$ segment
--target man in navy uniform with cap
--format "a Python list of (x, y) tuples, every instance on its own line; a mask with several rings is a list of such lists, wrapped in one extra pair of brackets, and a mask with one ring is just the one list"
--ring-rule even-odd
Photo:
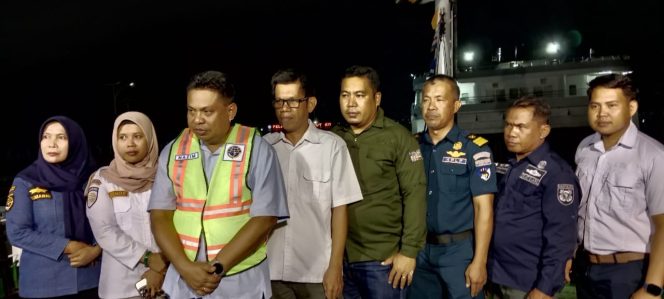
[(565, 262), (572, 257), (576, 242), (576, 221), (580, 195), (580, 189), (574, 171), (562, 158), (552, 151), (545, 140), (551, 129), (549, 124), (550, 108), (548, 104), (534, 97), (525, 97), (517, 100), (508, 107), (505, 115), (504, 138), (508, 150), (517, 156), (507, 164), (498, 165), (497, 170), (500, 175), (494, 212), (495, 218), (495, 229), (489, 254), (488, 268), (489, 278), (492, 284), (491, 291), (498, 298), (552, 298), (564, 285)]

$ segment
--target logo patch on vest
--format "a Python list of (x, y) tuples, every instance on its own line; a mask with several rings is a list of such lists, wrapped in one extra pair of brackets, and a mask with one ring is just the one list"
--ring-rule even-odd
[(199, 153), (197, 152), (193, 152), (195, 153), (188, 154), (176, 155), (175, 158), (176, 161), (185, 160), (191, 160), (199, 158)]
[(34, 201), (36, 200), (47, 199), (52, 199), (52, 195), (50, 191), (41, 187), (34, 187), (30, 189), (29, 190), (30, 199)]
[(108, 196), (112, 199), (115, 197), (124, 197), (128, 196), (128, 191), (120, 190), (115, 190), (117, 191), (112, 191), (108, 192)]
[(571, 184), (558, 184), (557, 187), (558, 199), (561, 204), (565, 206), (572, 204), (572, 203), (574, 199), (574, 186)]
[(242, 161), (244, 156), (245, 146), (244, 144), (226, 144), (225, 147), (223, 159), (225, 161)]

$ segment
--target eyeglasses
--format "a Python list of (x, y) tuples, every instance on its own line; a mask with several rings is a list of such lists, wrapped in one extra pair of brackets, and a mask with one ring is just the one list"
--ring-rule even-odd
[(293, 108), (298, 108), (300, 105), (300, 103), (308, 100), (308, 96), (300, 99), (277, 99), (272, 101), (274, 109), (279, 109), (283, 107), (284, 103), (287, 103), (288, 107)]

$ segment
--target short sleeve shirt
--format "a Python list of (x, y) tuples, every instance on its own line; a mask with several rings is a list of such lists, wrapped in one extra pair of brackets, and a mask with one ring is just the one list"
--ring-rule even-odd
[[(275, 216), (281, 218), (288, 218), (288, 211), (285, 190), (282, 176), (274, 149), (260, 136), (254, 136), (251, 159), (247, 176), (247, 184), (252, 193), (252, 203), (250, 207), (250, 216)], [(271, 298), (268, 264), (264, 260), (261, 264), (235, 275), (224, 277), (216, 290), (203, 298), (236, 298), (246, 299), (261, 298), (264, 294), (265, 298)], [(167, 164), (173, 140), (161, 152), (157, 171), (148, 209), (175, 210), (176, 206), (176, 199), (171, 182), (167, 173)], [(168, 271), (162, 288), (173, 298), (199, 298), (180, 277), (172, 264)], [(222, 155), (223, 146), (212, 153), (205, 144), (201, 142), (201, 150), (205, 174), (208, 180), (210, 180), (217, 160)]]
[(425, 131), (420, 138), (420, 146), (424, 161), (425, 170), (427, 177), (427, 228), (429, 232), (437, 234), (448, 234), (461, 232), (474, 228), (474, 218), (473, 197), (485, 194), (491, 194), (497, 192), (495, 166), (492, 160), (492, 153), (485, 139), (462, 130), (455, 124), (446, 137), (435, 145), (432, 144), (430, 135)]
[(140, 296), (134, 285), (147, 269), (140, 261), (146, 250), (156, 252), (160, 251), (153, 237), (150, 226), (150, 216), (147, 210), (150, 194), (150, 190), (139, 192), (129, 192), (101, 176), (99, 170), (91, 176), (89, 184), (87, 198), (87, 215), (96, 240), (103, 250), (102, 265), (99, 287), (99, 295), (104, 298), (126, 298)]

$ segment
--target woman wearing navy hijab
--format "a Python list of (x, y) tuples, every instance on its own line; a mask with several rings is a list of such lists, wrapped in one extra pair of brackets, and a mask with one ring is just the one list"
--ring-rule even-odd
[(94, 168), (82, 128), (75, 121), (63, 116), (56, 116), (48, 119), (42, 125), (40, 131), (40, 153), (35, 161), (16, 176), (10, 190), (7, 202), (7, 235), (12, 245), (24, 249), (20, 260), (19, 295), (24, 298), (97, 298), (97, 288), (101, 263), (95, 262), (102, 250), (96, 244), (86, 215), (83, 191), (88, 178)]

